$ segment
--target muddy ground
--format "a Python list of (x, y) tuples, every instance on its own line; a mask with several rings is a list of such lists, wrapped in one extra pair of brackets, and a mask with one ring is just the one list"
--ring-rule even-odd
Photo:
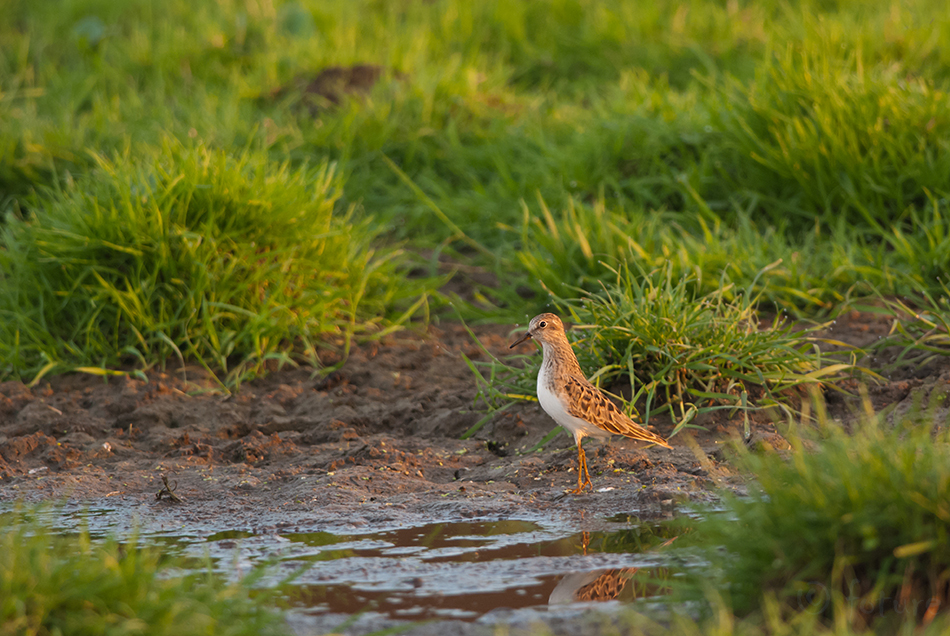
[[(381, 342), (355, 348), (340, 370), (322, 378), (310, 369), (283, 370), (244, 385), (231, 396), (221, 392), (214, 381), (197, 368), (150, 372), (147, 381), (126, 377), (109, 379), (83, 374), (52, 377), (31, 388), (19, 382), (0, 383), (0, 500), (131, 498), (166, 506), (156, 498), (164, 474), (191, 505), (258, 510), (265, 526), (268, 511), (293, 509), (315, 513), (329, 525), (371, 523), (398, 510), (463, 518), (518, 509), (561, 507), (598, 514), (707, 498), (716, 486), (738, 483), (720, 448), (742, 428), (741, 414), (731, 418), (726, 410), (699, 422), (708, 429), (677, 435), (672, 452), (618, 437), (587, 452), (595, 493), (564, 497), (576, 481), (576, 452), (570, 437), (562, 433), (539, 452), (525, 453), (552, 431), (553, 421), (534, 403), (522, 403), (494, 417), (467, 441), (459, 438), (484, 415), (475, 403), (476, 381), (460, 354), (479, 361), (487, 357), (459, 324), (431, 325), (425, 333), (404, 332)], [(930, 366), (869, 387), (876, 407), (911, 401), (912, 390), (945, 384), (950, 376), (947, 366)], [(837, 321), (829, 336), (863, 346), (887, 331), (888, 321), (856, 312)], [(475, 327), (480, 342), (496, 355), (504, 355), (515, 331), (512, 326)], [(781, 447), (783, 441), (767, 413), (753, 417), (753, 437)], [(847, 420), (854, 409), (854, 402), (834, 393), (828, 397), (832, 415)], [(669, 434), (672, 422), (655, 418), (651, 423), (659, 434)]]
[[(423, 516), (468, 518), (518, 509), (576, 505), (564, 492), (576, 483), (576, 450), (569, 435), (561, 434), (543, 451), (523, 455), (552, 430), (553, 423), (536, 404), (520, 404), (496, 416), (467, 441), (459, 438), (485, 415), (474, 402), (476, 382), (460, 353), (476, 361), (486, 357), (461, 325), (447, 324), (420, 334), (404, 333), (379, 343), (356, 348), (340, 370), (322, 378), (309, 369), (284, 370), (245, 385), (228, 397), (198, 368), (149, 373), (148, 382), (130, 377), (110, 379), (80, 374), (49, 378), (31, 389), (15, 381), (0, 386), (0, 497), (33, 500), (61, 497), (91, 501), (101, 498), (156, 498), (164, 474), (192, 507), (205, 501), (223, 509), (249, 506), (261, 512), (261, 524), (275, 508), (317, 512), (329, 525), (375, 523), (409, 509)], [(660, 448), (642, 448), (635, 441), (619, 438), (588, 453), (595, 489), (613, 489), (579, 497), (592, 511), (623, 509), (705, 496), (719, 476), (710, 474), (711, 462), (680, 443), (673, 452)], [(511, 327), (476, 327), (480, 341), (499, 356), (507, 352)], [(729, 422), (698, 438), (706, 453), (713, 453)]]
[[(487, 358), (460, 324), (444, 323), (421, 332), (404, 332), (379, 343), (356, 347), (340, 370), (324, 377), (308, 369), (280, 370), (226, 395), (200, 368), (149, 372), (147, 380), (74, 374), (45, 379), (32, 388), (18, 382), (0, 383), (0, 501), (60, 499), (129, 512), (128, 517), (163, 528), (199, 525), (208, 532), (235, 529), (259, 533), (327, 531), (357, 532), (472, 519), (548, 519), (594, 531), (612, 515), (668, 513), (685, 501), (713, 501), (717, 487), (743, 489), (743, 480), (730, 465), (721, 448), (742, 429), (742, 416), (723, 411), (699, 421), (706, 430), (684, 432), (672, 439), (674, 450), (650, 448), (620, 437), (587, 450), (594, 491), (578, 496), (564, 494), (576, 484), (576, 452), (571, 437), (562, 433), (539, 452), (526, 453), (550, 432), (554, 424), (536, 403), (521, 403), (494, 417), (468, 440), (460, 437), (484, 416), (474, 399), (477, 385), (461, 354), (478, 361)], [(947, 392), (950, 366), (941, 360), (925, 368), (897, 370), (887, 381), (868, 387), (875, 409), (897, 403), (898, 412), (936, 389)], [(838, 320), (827, 336), (862, 347), (888, 332), (887, 320), (855, 312)], [(509, 325), (475, 327), (480, 342), (496, 355), (504, 355), (516, 331)], [(753, 441), (781, 448), (783, 424), (760, 412), (753, 417)], [(856, 400), (829, 392), (829, 413), (847, 423), (857, 409)], [(164, 475), (183, 504), (161, 496)], [(662, 435), (670, 434), (672, 422), (656, 418), (650, 423)]]

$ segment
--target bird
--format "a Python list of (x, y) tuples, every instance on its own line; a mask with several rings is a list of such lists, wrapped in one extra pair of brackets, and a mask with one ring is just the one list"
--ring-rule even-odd
[(605, 439), (615, 434), (673, 449), (666, 440), (631, 420), (603, 393), (588, 381), (567, 338), (562, 321), (554, 313), (541, 313), (530, 320), (526, 334), (509, 346), (510, 350), (530, 339), (540, 343), (544, 356), (537, 378), (537, 396), (542, 409), (558, 424), (572, 433), (578, 450), (578, 487), (571, 493), (580, 495), (587, 486), (593, 489), (582, 444), (584, 436)]

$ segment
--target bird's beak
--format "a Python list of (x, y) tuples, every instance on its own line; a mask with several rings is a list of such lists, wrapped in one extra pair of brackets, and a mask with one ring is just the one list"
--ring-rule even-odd
[(517, 341), (510, 345), (509, 349), (513, 349), (515, 347), (519, 345), (527, 340), (532, 338), (530, 332), (526, 332), (522, 337), (517, 340)]

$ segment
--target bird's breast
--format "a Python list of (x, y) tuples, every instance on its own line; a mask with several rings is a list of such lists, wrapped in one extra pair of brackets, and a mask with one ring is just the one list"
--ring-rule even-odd
[(588, 436), (601, 438), (609, 437), (610, 433), (583, 419), (574, 416), (567, 409), (566, 398), (562, 398), (557, 392), (552, 370), (547, 364), (543, 364), (538, 376), (537, 389), (538, 400), (543, 410), (559, 425), (571, 432), (576, 440)]
[(537, 393), (540, 404), (543, 410), (550, 415), (559, 425), (566, 426), (568, 418), (573, 419), (568, 412), (563, 401), (556, 392), (551, 376), (551, 371), (548, 365), (543, 365), (538, 375), (537, 388)]

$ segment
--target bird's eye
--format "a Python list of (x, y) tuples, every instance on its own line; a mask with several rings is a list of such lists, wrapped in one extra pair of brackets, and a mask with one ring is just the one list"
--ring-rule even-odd
[(538, 328), (542, 328), (546, 327), (547, 324), (546, 321), (541, 321), (538, 326), (540, 327)]

